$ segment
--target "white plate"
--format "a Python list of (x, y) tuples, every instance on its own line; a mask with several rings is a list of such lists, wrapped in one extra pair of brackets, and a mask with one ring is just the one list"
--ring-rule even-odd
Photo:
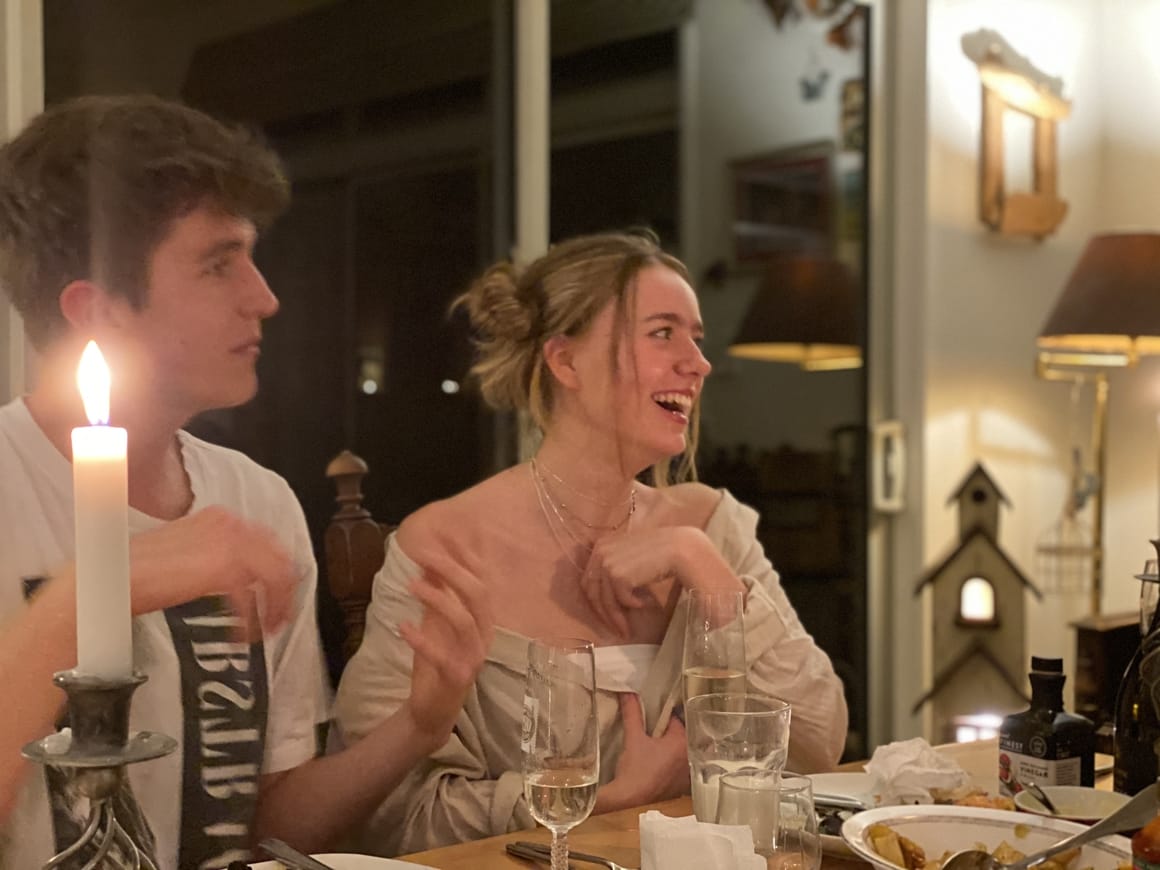
[(847, 797), (860, 800), (869, 807), (875, 807), (875, 795), (873, 790), (874, 780), (869, 774), (862, 772), (833, 772), (808, 775), (813, 784), (813, 793)]
[[(941, 805), (883, 807), (858, 813), (845, 822), (842, 829), (843, 838), (858, 856), (885, 870), (898, 870), (875, 852), (869, 840), (868, 829), (874, 823), (884, 824), (921, 846), (929, 858), (937, 858), (945, 852), (973, 848), (980, 843), (991, 851), (1004, 840), (1016, 849), (1028, 854), (1045, 848), (1072, 834), (1086, 830), (1085, 826), (1062, 820), (1009, 811)], [(1071, 866), (1099, 870), (1116, 870), (1119, 865), (1131, 861), (1130, 840), (1120, 836), (1110, 836), (1083, 847), (1081, 855)]]
[[(336, 854), (328, 853), (312, 855), (316, 859), (331, 866), (336, 870), (436, 870), (429, 867), (386, 858), (348, 853)], [(265, 861), (250, 864), (251, 870), (284, 870), (284, 865), (277, 861)]]
[[(873, 777), (863, 772), (835, 772), (808, 775), (812, 782), (814, 795), (822, 794), (854, 798), (863, 802), (869, 807), (875, 806), (875, 795), (873, 791)], [(841, 836), (822, 834), (820, 836), (821, 847), (824, 853), (847, 857), (856, 857)]]
[(1055, 815), (1051, 813), (1028, 791), (1019, 791), (1013, 799), (1018, 809), (1030, 813), (1047, 816), (1056, 815), (1061, 818), (1091, 824), (1113, 813), (1130, 800), (1130, 796), (1114, 792), (1087, 787), (1073, 786), (1041, 786), (1042, 790), (1058, 811)]

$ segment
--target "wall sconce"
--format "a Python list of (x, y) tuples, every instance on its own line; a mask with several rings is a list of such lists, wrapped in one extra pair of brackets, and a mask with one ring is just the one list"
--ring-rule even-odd
[[(1067, 203), (1057, 195), (1057, 150), (1056, 123), (1070, 115), (1071, 103), (1062, 97), (1063, 79), (1046, 75), (1015, 51), (999, 33), (986, 29), (962, 36), (963, 51), (978, 66), (982, 87), (982, 104), (979, 218), (990, 228), (1004, 234), (1030, 236), (1041, 239), (1053, 232), (1066, 216)], [(1033, 166), (1033, 192), (1006, 192), (1004, 178), (1003, 118), (1007, 110), (1018, 111), (1032, 118), (1034, 125), (1032, 148)]]
[(860, 368), (862, 364), (861, 343), (856, 315), (859, 308), (855, 298), (856, 286), (851, 273), (839, 260), (802, 255), (790, 255), (770, 259), (739, 330), (728, 349), (729, 355), (741, 358), (794, 364), (811, 371)]

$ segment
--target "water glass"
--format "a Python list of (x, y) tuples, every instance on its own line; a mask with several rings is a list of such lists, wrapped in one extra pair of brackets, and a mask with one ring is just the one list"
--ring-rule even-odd
[(693, 590), (689, 596), (683, 658), (684, 695), (686, 701), (696, 695), (720, 693), (745, 693), (747, 667), (745, 655), (743, 620), (744, 596), (741, 591), (711, 591)]
[(812, 782), (808, 777), (772, 770), (748, 770), (723, 775), (720, 779), (716, 822), (723, 824), (746, 825), (751, 829), (756, 853), (766, 858), (769, 870), (817, 870), (820, 864), (820, 840), (812, 793)]
[(791, 709), (789, 704), (776, 698), (753, 694), (719, 693), (693, 697), (686, 702), (685, 717), (694, 814), (699, 821), (713, 822), (717, 814), (718, 784), (722, 774), (743, 770), (783, 770), (787, 758), (790, 728)]
[(525, 798), (532, 817), (552, 831), (551, 870), (568, 870), (566, 832), (589, 816), (595, 803), (599, 770), (599, 732), (596, 708), (593, 645), (588, 641), (566, 638), (550, 638), (530, 641), (521, 738)]

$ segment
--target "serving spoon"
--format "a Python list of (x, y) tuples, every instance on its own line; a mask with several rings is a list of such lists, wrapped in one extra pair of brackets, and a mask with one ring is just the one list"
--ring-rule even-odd
[(1034, 782), (1021, 783), (1023, 789), (1027, 791), (1040, 802), (1047, 811), (1054, 815), (1060, 815), (1058, 810), (1040, 786)]
[(1145, 788), (1115, 812), (1091, 827), (1046, 849), (1009, 864), (1000, 863), (988, 852), (978, 849), (966, 850), (955, 853), (943, 864), (942, 870), (1024, 870), (1040, 863), (1054, 855), (1108, 835), (1140, 828), (1157, 816), (1160, 807), (1159, 784), (1154, 784)]

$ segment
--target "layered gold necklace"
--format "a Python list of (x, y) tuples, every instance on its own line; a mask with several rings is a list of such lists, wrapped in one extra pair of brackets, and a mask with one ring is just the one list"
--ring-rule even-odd
[[(572, 552), (561, 536), (559, 529), (563, 530), (577, 546), (590, 555), (596, 540), (604, 534), (614, 533), (626, 528), (636, 511), (636, 485), (631, 486), (629, 497), (620, 502), (603, 502), (578, 490), (533, 457), (530, 466), (533, 485), (541, 511), (552, 534), (565, 558), (582, 574), (585, 568), (572, 557)], [(543, 473), (544, 471), (560, 484), (578, 496), (602, 507), (626, 506), (627, 510), (623, 518), (613, 525), (603, 525), (589, 523), (570, 509), (564, 501), (554, 496)], [(586, 539), (569, 525), (569, 518), (595, 534)]]

